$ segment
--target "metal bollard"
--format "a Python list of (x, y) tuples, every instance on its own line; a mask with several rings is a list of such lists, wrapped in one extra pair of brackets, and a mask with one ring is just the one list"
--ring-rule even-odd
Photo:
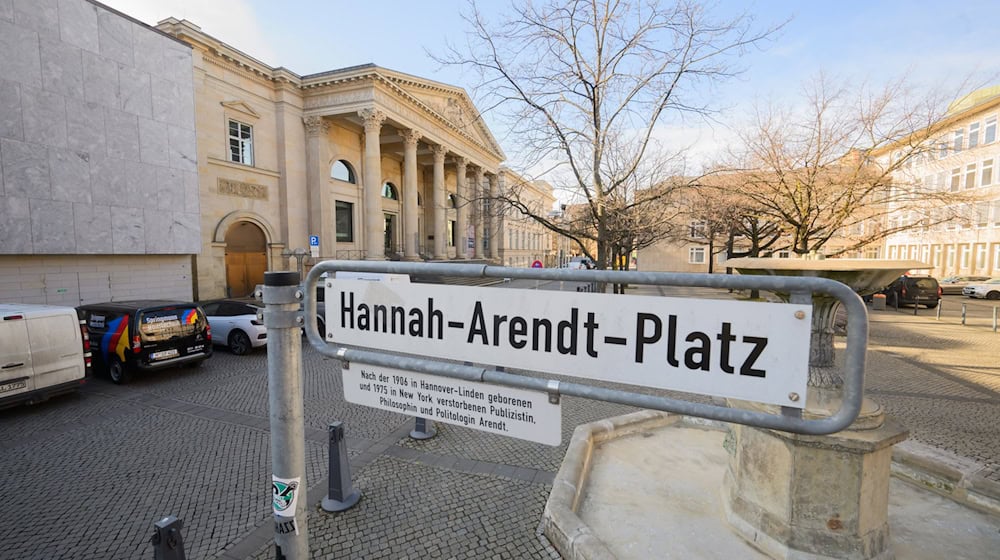
[(966, 319), (967, 305), (966, 303), (962, 303), (961, 319), (961, 323), (962, 325), (966, 325)]
[(997, 332), (998, 328), (998, 307), (994, 305), (992, 316), (992, 328), (993, 332)]
[(936, 311), (936, 320), (940, 321), (943, 305), (943, 300), (939, 300), (939, 302)]
[(328, 493), (321, 503), (322, 510), (329, 512), (338, 512), (347, 510), (357, 504), (361, 496), (360, 492), (353, 489), (348, 455), (344, 433), (343, 423), (338, 421), (329, 424), (329, 452)]
[(181, 531), (183, 525), (183, 521), (174, 516), (170, 515), (154, 523), (154, 533), (151, 539), (154, 550), (154, 560), (186, 560)]
[(427, 419), (422, 417), (415, 417), (415, 427), (409, 434), (412, 439), (420, 440), (424, 440), (432, 438), (437, 435), (436, 429), (431, 421), (430, 425)]

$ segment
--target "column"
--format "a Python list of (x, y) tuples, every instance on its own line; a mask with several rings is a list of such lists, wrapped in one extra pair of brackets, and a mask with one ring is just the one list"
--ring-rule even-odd
[(477, 167), (474, 174), (475, 182), (471, 193), (471, 197), (474, 201), (474, 213), (473, 217), (475, 232), (475, 258), (480, 260), (485, 258), (483, 247), (483, 237), (485, 214), (483, 211), (483, 187), (484, 171), (482, 167)]
[(456, 159), (456, 171), (457, 175), (456, 192), (456, 259), (468, 259), (467, 237), (468, 215), (469, 206), (468, 201), (468, 196), (466, 183), (467, 179), (467, 160), (459, 155)]
[(366, 260), (384, 260), (384, 217), (381, 205), (381, 192), (382, 188), (381, 167), (380, 133), (382, 125), (386, 118), (385, 114), (376, 109), (368, 108), (358, 112), (359, 116), (363, 119), (365, 132), (365, 146), (363, 180), (363, 193), (365, 211), (364, 216)]
[(447, 150), (443, 145), (436, 145), (432, 148), (434, 157), (433, 174), (434, 235), (434, 258), (440, 260), (447, 259), (446, 244), (446, 236), (447, 228), (446, 223), (447, 215), (446, 210), (447, 206), (444, 182), (444, 163)]
[[(334, 228), (335, 218), (326, 186), (326, 177), (329, 171), (326, 167), (327, 135), (330, 123), (320, 116), (303, 117), (303, 122), (306, 132), (306, 187), (308, 195), (308, 235), (320, 235), (320, 256), (335, 256), (336, 233)], [(296, 243), (302, 244), (308, 240), (291, 240), (287, 240), (289, 248), (297, 247)]]
[(422, 135), (419, 131), (410, 129), (403, 133), (404, 145), (403, 194), (404, 259), (410, 261), (419, 261), (419, 241), (417, 195), (418, 186), (417, 175), (417, 144)]
[(502, 237), (499, 215), (499, 205), (496, 201), (498, 185), (498, 174), (491, 174), (489, 177), (489, 193), (490, 201), (489, 224), (491, 234), (490, 239), (490, 259), (495, 262), (499, 262), (499, 247)]

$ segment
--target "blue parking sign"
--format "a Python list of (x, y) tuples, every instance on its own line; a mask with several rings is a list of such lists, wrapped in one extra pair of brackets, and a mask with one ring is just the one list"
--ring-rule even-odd
[(309, 245), (311, 246), (318, 247), (319, 245), (319, 236), (313, 235), (309, 237)]

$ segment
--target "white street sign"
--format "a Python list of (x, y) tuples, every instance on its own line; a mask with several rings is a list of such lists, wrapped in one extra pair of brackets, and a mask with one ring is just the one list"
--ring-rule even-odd
[(550, 403), (546, 393), (536, 392), (469, 381), (459, 380), (392, 368), (353, 362), (343, 370), (344, 397), (348, 402), (452, 424), (555, 446), (561, 443), (561, 407)]
[(336, 278), (326, 280), (327, 339), (341, 344), (531, 370), (801, 408), (805, 407), (812, 308), (808, 305), (546, 291), (374, 282)]

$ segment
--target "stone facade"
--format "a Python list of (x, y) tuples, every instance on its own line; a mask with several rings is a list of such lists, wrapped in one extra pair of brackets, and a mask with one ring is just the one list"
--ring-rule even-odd
[[(173, 38), (96, 3), (85, 0), (0, 1), (0, 110), (0, 279), (5, 300), (41, 301), (35, 288), (14, 289), (14, 285), (34, 286), (36, 270), (48, 270), (49, 255), (64, 255), (56, 272), (77, 275), (79, 302), (100, 301), (83, 297), (103, 290), (91, 287), (89, 274), (98, 262), (118, 266), (117, 256), (138, 255), (155, 269), (163, 262), (173, 267), (190, 267), (190, 256), (201, 250), (191, 49)], [(183, 284), (152, 288), (142, 296), (161, 297), (171, 294), (186, 298), (191, 296), (190, 272)], [(112, 292), (105, 299), (125, 297), (124, 292)], [(136, 259), (124, 259), (125, 268), (135, 265)]]
[[(554, 250), (553, 237), (570, 241), (545, 228), (532, 219), (513, 211), (504, 216), (498, 238), (501, 249), (502, 262), (504, 266), (515, 267), (530, 267), (534, 261), (541, 261), (545, 267), (558, 267), (558, 253)], [(551, 185), (543, 181), (528, 181), (508, 169), (501, 176), (503, 188), (516, 190), (518, 199), (530, 208), (537, 215), (545, 216), (551, 210), (556, 200)]]
[[(243, 295), (262, 280), (264, 270), (282, 270), (324, 259), (500, 259), (493, 246), (489, 251), (482, 240), (495, 237), (499, 222), (485, 217), (482, 196), (496, 185), (503, 154), (464, 90), (369, 64), (302, 77), (282, 68), (272, 68), (208, 35), (191, 22), (167, 18), (157, 28), (193, 46), (195, 109), (197, 128), (202, 247), (196, 263), (197, 298)], [(319, 237), (318, 255), (308, 257), (310, 239)]]

